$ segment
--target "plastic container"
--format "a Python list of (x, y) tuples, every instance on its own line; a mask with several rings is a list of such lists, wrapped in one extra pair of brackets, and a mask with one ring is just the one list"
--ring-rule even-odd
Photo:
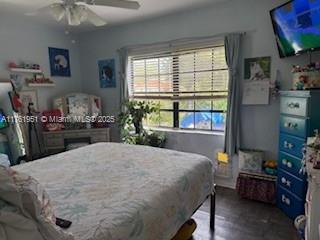
[(7, 136), (3, 134), (0, 134), (0, 153), (5, 154), (9, 157), (10, 160), (11, 157), (11, 153), (9, 145)]

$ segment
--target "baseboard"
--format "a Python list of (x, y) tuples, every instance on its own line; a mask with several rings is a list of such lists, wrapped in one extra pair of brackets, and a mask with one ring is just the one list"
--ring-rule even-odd
[(228, 179), (216, 178), (215, 180), (215, 184), (218, 186), (232, 189), (236, 189), (236, 181), (233, 179)]

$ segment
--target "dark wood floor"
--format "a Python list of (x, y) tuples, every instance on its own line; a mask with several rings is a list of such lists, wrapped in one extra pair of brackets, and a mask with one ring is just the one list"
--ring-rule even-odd
[(194, 218), (198, 225), (196, 232), (194, 234), (193, 240), (297, 240), (298, 238), (292, 221), (288, 218), (278, 209), (274, 206), (244, 199), (239, 198), (237, 194), (234, 190), (223, 188), (217, 188), (216, 209), (216, 226), (214, 234), (210, 234), (209, 227), (209, 200), (195, 213)]

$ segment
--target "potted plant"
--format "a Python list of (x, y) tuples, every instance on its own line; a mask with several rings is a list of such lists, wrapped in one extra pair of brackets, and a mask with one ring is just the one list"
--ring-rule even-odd
[(156, 132), (149, 132), (144, 130), (142, 122), (144, 118), (145, 118), (150, 114), (159, 112), (159, 106), (155, 104), (150, 103), (143, 101), (139, 101), (134, 100), (130, 101), (123, 102), (124, 110), (119, 116), (119, 126), (121, 129), (121, 133), (122, 141), (129, 144), (146, 145), (157, 147), (163, 147), (165, 142), (165, 138), (164, 134), (160, 134)]
[(122, 129), (127, 128), (133, 125), (135, 129), (135, 133), (140, 135), (143, 129), (142, 123), (143, 119), (147, 117), (148, 114), (154, 113), (159, 111), (159, 107), (154, 104), (148, 103), (144, 101), (140, 101), (132, 100), (130, 101), (124, 101), (123, 105), (125, 109), (119, 116), (120, 122), (120, 126)]

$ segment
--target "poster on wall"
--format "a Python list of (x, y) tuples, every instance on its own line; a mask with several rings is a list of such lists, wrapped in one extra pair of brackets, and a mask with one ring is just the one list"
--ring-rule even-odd
[(271, 68), (271, 57), (259, 57), (257, 58), (249, 58), (245, 59), (244, 68), (244, 77), (245, 79), (243, 87), (243, 95), (242, 104), (247, 105), (268, 105), (269, 103), (270, 88)]
[(49, 58), (50, 64), (51, 76), (70, 77), (71, 75), (70, 61), (69, 54), (69, 50), (49, 47)]
[(115, 60), (113, 59), (109, 59), (105, 60), (102, 60), (98, 61), (99, 75), (100, 88), (116, 88), (116, 77), (115, 64)]

